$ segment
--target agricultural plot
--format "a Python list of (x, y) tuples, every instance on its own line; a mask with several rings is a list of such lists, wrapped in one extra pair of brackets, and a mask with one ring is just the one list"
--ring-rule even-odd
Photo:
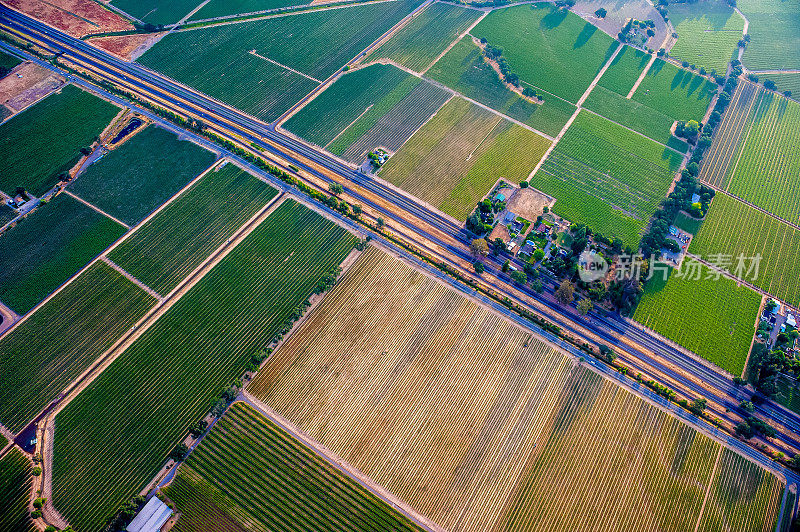
[(679, 38), (669, 52), (671, 56), (699, 67), (703, 67), (709, 72), (714, 71), (724, 75), (730, 61), (738, 56), (738, 41), (743, 38), (744, 21), (726, 2), (718, 0), (705, 0), (694, 3), (677, 3), (669, 6), (669, 18)]
[(164, 129), (154, 126), (148, 127), (89, 167), (69, 188), (73, 193), (130, 226), (135, 225), (182, 188), (194, 177), (210, 166), (215, 160), (214, 154), (191, 142), (178, 140), (176, 135)]
[(419, 530), (413, 523), (289, 435), (246, 403), (236, 401), (180, 468), (176, 477), (164, 491), (182, 515), (173, 529), (177, 532), (190, 532), (213, 529), (238, 530)]
[(779, 91), (783, 92), (788, 91), (791, 93), (794, 100), (800, 100), (800, 73), (782, 73), (780, 74), (771, 74), (763, 75), (764, 79), (769, 79), (775, 82)]
[(479, 201), (499, 179), (515, 182), (525, 179), (547, 150), (549, 143), (545, 138), (461, 98), (453, 98), (405, 144), (403, 148), (383, 166), (380, 176), (456, 218), (464, 220)]
[(13, 56), (3, 52), (0, 52), (0, 78), (4, 77), (9, 72), (15, 67), (23, 62)]
[(738, 286), (736, 282), (728, 278), (719, 276), (705, 266), (693, 269), (691, 259), (685, 259), (681, 271), (671, 270), (667, 276), (663, 266), (646, 285), (644, 294), (633, 315), (633, 319), (683, 346), (735, 376), (741, 376), (750, 349), (762, 296), (745, 286)]
[[(247, 389), (316, 440), (446, 530), (582, 530), (685, 531), (697, 523), (720, 445), (630, 392), (601, 377), (434, 280), (379, 251), (370, 248), (295, 334), (271, 357)], [(772, 496), (782, 486), (771, 476), (763, 475), (763, 484), (771, 488), (754, 495), (736, 493), (727, 483), (721, 491), (736, 506), (753, 503), (763, 514), (751, 519), (775, 520), (781, 503)], [(733, 478), (750, 464), (736, 463), (718, 474)], [(763, 530), (752, 523), (740, 522), (742, 530)], [(564, 490), (564, 486), (581, 486), (581, 490)]]
[(430, 5), (399, 31), (389, 40), (370, 55), (375, 58), (388, 58), (414, 71), (423, 72), (445, 49), (471, 26), (481, 15), (480, 11), (437, 2)]
[(631, 98), (636, 101), (659, 111), (677, 120), (702, 120), (717, 89), (717, 85), (700, 76), (657, 58)]
[(156, 303), (155, 299), (103, 262), (97, 262), (0, 341), (0, 385), (4, 391), (0, 401), (0, 422), (14, 433), (20, 431), (71, 382), (84, 371)]
[(352, 249), (357, 240), (343, 229), (294, 201), (287, 200), (225, 257), (130, 346), (100, 376), (57, 415), (53, 467), (53, 503), (77, 530), (98, 530), (122, 502), (137, 493), (155, 475), (172, 448), (184, 438), (190, 425), (203, 417), (214, 398), (241, 375), (251, 358), (268, 344), (316, 288), (321, 278), (336, 268)]
[(28, 502), (31, 494), (32, 472), (31, 460), (14, 447), (0, 461), (0, 530), (9, 531), (33, 531), (38, 530), (31, 521), (28, 509)]
[(96, 137), (110, 122), (119, 111), (117, 107), (72, 85), (67, 85), (59, 93), (48, 96), (29, 109), (0, 125), (0, 151), (3, 155), (0, 159), (0, 189), (7, 193), (13, 193), (19, 185), (35, 196), (40, 196), (52, 188), (58, 181), (58, 175), (72, 168), (81, 157), (79, 149), (93, 143)]
[(399, 0), (395, 2), (387, 2), (263, 19), (242, 23), (218, 25), (171, 33), (139, 59), (142, 64), (162, 72), (207, 94), (264, 120), (273, 120), (366, 47), (418, 5), (419, 0)]
[(784, 376), (780, 376), (775, 382), (776, 386), (776, 392), (773, 397), (776, 401), (797, 413), (800, 413), (800, 386), (797, 381)]
[(308, 0), (211, 0), (192, 17), (191, 20), (203, 20), (211, 18), (224, 17), (228, 16), (272, 10), (294, 6), (301, 6), (313, 3)]
[(520, 469), (542, 430), (573, 364), (570, 359), (440, 283), (371, 247), (291, 338), (268, 361), (247, 389), (383, 487), (446, 529), (488, 529), (497, 521), (506, 491), (512, 487)]
[(637, 246), (640, 234), (664, 198), (682, 159), (682, 154), (663, 146), (596, 115), (584, 112), (579, 115), (540, 169), (530, 180), (531, 186), (558, 199), (552, 211), (572, 221), (585, 223), (605, 236), (621, 238), (626, 245)]
[(277, 195), (277, 191), (262, 181), (234, 165), (229, 163), (222, 168), (208, 173), (139, 229), (110, 253), (109, 258), (139, 280), (160, 294), (165, 295), (170, 292), (249, 219)]
[(125, 233), (125, 228), (101, 214), (65, 194), (60, 194), (0, 235), (0, 300), (19, 314), (24, 314)]
[(556, 136), (567, 122), (575, 110), (575, 105), (543, 91), (538, 92), (544, 99), (544, 103), (536, 104), (524, 99), (508, 89), (499, 80), (496, 73), (489, 64), (485, 62), (479, 48), (468, 37), (460, 41), (427, 71), (427, 76), (457, 91), (465, 96), (492, 108), (551, 136)]
[(486, 38), (490, 45), (501, 48), (510, 68), (519, 75), (521, 81), (574, 103), (578, 100), (620, 43), (573, 13), (561, 10), (550, 4), (532, 4), (498, 9), (490, 12), (471, 32), (476, 38)]
[(375, 64), (344, 75), (286, 122), (285, 127), (296, 134), (355, 164), (362, 164), (369, 152), (379, 146), (395, 152), (450, 98), (450, 94), (432, 84), (410, 75), (391, 65)]
[[(701, 521), (700, 530), (710, 530), (713, 523), (736, 522), (729, 530), (766, 532), (774, 529), (780, 509), (783, 486), (778, 479), (624, 389), (581, 367), (573, 373), (560, 402), (550, 434), (540, 443), (541, 450), (531, 461), (512, 495), (503, 523), (505, 529), (564, 530), (575, 528), (576, 519), (584, 530), (680, 531), (691, 530)], [(709, 501), (720, 497), (728, 504), (702, 504), (709, 489)], [(740, 490), (741, 485), (756, 486), (756, 490)], [(582, 486), (580, 490), (564, 490), (564, 486)], [(719, 459), (720, 463), (713, 477), (714, 464)], [(750, 510), (744, 515), (741, 509), (749, 506)]]
[(0, 204), (0, 227), (2, 227), (6, 224), (14, 219), (17, 215), (16, 211), (4, 203)]
[[(683, 115), (677, 117), (666, 114), (659, 109), (627, 97), (640, 75), (651, 59), (650, 55), (626, 45), (612, 62), (584, 103), (584, 107), (602, 116), (641, 133), (656, 141), (674, 148), (685, 153), (688, 149), (688, 144), (671, 135), (671, 127), (675, 121), (690, 118)], [(702, 114), (693, 117), (699, 121), (702, 120)], [(680, 98), (678, 92), (670, 94), (676, 98)]]
[[(705, 165), (701, 178), (715, 184), (724, 190), (795, 224), (800, 224), (800, 152), (797, 148), (798, 132), (800, 128), (800, 104), (762, 88), (757, 88), (751, 98), (742, 97), (726, 116), (714, 153), (719, 156)], [(753, 104), (749, 109), (741, 100), (750, 100)], [(746, 87), (736, 91), (744, 93), (755, 89)]]
[(155, 0), (112, 0), (110, 3), (115, 7), (135, 17), (143, 22), (158, 25), (165, 25), (175, 23), (179, 21), (202, 3), (202, 0), (173, 0), (166, 2)]
[(689, 247), (691, 253), (704, 257), (720, 254), (731, 257), (732, 263), (730, 270), (735, 274), (739, 265), (738, 256), (746, 258), (760, 256), (760, 262), (756, 261), (758, 268), (749, 271), (752, 260), (744, 261), (744, 270), (738, 276), (793, 306), (800, 304), (800, 231), (725, 194), (717, 194), (705, 220)]
[(749, 21), (748, 32), (752, 38), (743, 56), (743, 63), (748, 69), (755, 70), (780, 69), (800, 69), (800, 18), (796, 17), (800, 10), (800, 0), (743, 0), (736, 5)]

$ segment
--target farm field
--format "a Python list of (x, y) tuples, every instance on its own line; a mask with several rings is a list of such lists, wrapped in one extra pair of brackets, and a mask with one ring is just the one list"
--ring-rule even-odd
[(800, 73), (783, 73), (779, 74), (771, 74), (761, 75), (765, 79), (769, 79), (775, 82), (780, 92), (791, 91), (792, 97), (795, 101), (800, 100)]
[[(247, 390), (312, 437), (442, 527), (449, 530), (605, 530), (617, 525), (622, 530), (686, 530), (689, 523), (696, 523), (720, 445), (628, 391), (607, 380), (446, 287), (376, 249), (369, 249), (291, 338), (267, 362)], [(766, 521), (777, 519), (779, 482), (764, 474), (758, 496), (742, 495), (746, 502), (758, 504)], [(742, 504), (728, 484), (723, 484), (733, 506)], [(586, 486), (564, 496), (563, 485)], [(757, 523), (744, 523), (740, 530), (762, 530)], [(739, 469), (719, 473), (735, 476)], [(733, 464), (741, 470), (750, 464)]]
[(98, 530), (122, 503), (141, 490), (164, 463), (169, 452), (186, 436), (189, 426), (204, 416), (217, 395), (242, 375), (252, 356), (264, 348), (312, 293), (323, 276), (333, 271), (351, 251), (357, 240), (345, 230), (292, 200), (287, 200), (184, 295), (94, 381), (56, 416), (53, 467), (53, 503), (77, 530)]
[(750, 22), (748, 32), (752, 37), (743, 56), (743, 63), (748, 69), (755, 70), (780, 69), (800, 69), (800, 19), (796, 16), (800, 9), (800, 0), (742, 0), (736, 5)]
[(22, 62), (15, 57), (6, 53), (0, 51), (0, 78), (4, 77), (7, 73)]
[[(533, 457), (511, 497), (502, 523), (505, 529), (565, 530), (575, 526), (576, 515), (581, 521), (581, 529), (594, 530), (620, 529), (634, 531), (667, 530), (693, 530), (699, 519), (702, 524), (699, 530), (713, 530), (712, 525), (731, 521), (737, 523), (730, 530), (767, 532), (774, 529), (780, 510), (783, 485), (778, 479), (624, 389), (591, 372), (588, 368), (580, 367), (571, 376), (556, 412), (550, 435), (542, 439), (539, 454)], [(564, 485), (581, 485), (586, 489), (563, 492)], [(703, 499), (709, 488), (709, 500), (700, 516)], [(711, 474), (717, 458), (720, 463), (712, 479)], [(740, 512), (750, 506), (746, 515)]]
[(743, 38), (744, 20), (726, 3), (719, 0), (704, 0), (694, 3), (678, 3), (670, 5), (668, 10), (670, 19), (678, 36), (678, 40), (669, 51), (670, 55), (682, 61), (686, 61), (699, 68), (703, 67), (709, 72), (714, 71), (721, 74), (726, 72), (729, 62), (738, 56), (738, 41)]
[(779, 403), (785, 406), (795, 412), (800, 414), (800, 387), (796, 381), (793, 381), (786, 377), (780, 376), (775, 382), (777, 390), (774, 399)]
[(427, 76), (476, 101), (492, 108), (551, 136), (556, 136), (567, 122), (575, 110), (575, 105), (543, 91), (537, 91), (544, 99), (544, 104), (534, 104), (522, 98), (508, 89), (499, 81), (496, 73), (489, 64), (485, 62), (479, 48), (468, 37), (460, 41), (427, 71)]
[(15, 218), (17, 215), (16, 211), (4, 203), (0, 204), (0, 228)]
[(355, 164), (361, 164), (371, 150), (379, 145), (395, 153), (450, 97), (450, 93), (390, 65), (374, 64), (346, 74), (287, 121), (285, 128), (306, 139)]
[(3, 156), (0, 160), (0, 189), (9, 194), (13, 193), (19, 185), (35, 196), (40, 196), (52, 188), (58, 181), (59, 174), (72, 168), (81, 157), (80, 148), (90, 145), (98, 134), (105, 128), (119, 111), (117, 107), (73, 85), (67, 85), (58, 93), (50, 95), (22, 113), (0, 125), (0, 152)]
[(577, 118), (537, 173), (530, 180), (531, 186), (558, 199), (552, 211), (572, 221), (585, 223), (607, 237), (618, 237), (627, 245), (638, 245), (640, 234), (666, 194), (683, 155), (591, 113), (582, 112)]
[[(800, 125), (800, 104), (759, 87), (753, 97), (751, 109), (743, 103), (731, 107), (730, 116), (726, 115), (719, 140), (714, 148), (719, 155), (718, 159), (705, 165), (701, 178), (794, 224), (800, 224), (800, 153), (797, 149), (798, 129)], [(749, 91), (743, 87), (742, 92)]]
[(212, 18), (283, 8), (285, 7), (306, 5), (312, 3), (308, 0), (211, 0), (193, 16), (189, 20), (201, 20)]
[(553, 4), (538, 5), (532, 4), (499, 9), (490, 12), (471, 32), (476, 38), (486, 38), (490, 45), (501, 48), (510, 68), (519, 75), (521, 81), (574, 103), (576, 103), (620, 43), (571, 12), (558, 10)]
[[(311, 12), (233, 24), (219, 25), (173, 33), (163, 39), (139, 59), (141, 63), (264, 120), (273, 120), (362, 50), (418, 5), (419, 0), (398, 0), (398, 1)], [(299, 74), (271, 62), (267, 59), (303, 73)]]
[(716, 84), (688, 71), (657, 58), (633, 95), (632, 99), (657, 110), (677, 120), (688, 120), (693, 119), (701, 121), (707, 111), (713, 95), (718, 88)]
[(384, 179), (420, 198), (459, 220), (465, 220), (477, 203), (499, 179), (515, 182), (525, 179), (547, 150), (549, 143), (545, 138), (500, 117), (461, 98), (452, 98), (425, 126), (412, 136), (402, 149), (385, 164), (379, 175)]
[[(800, 231), (725, 194), (716, 194), (706, 218), (689, 247), (691, 253), (704, 257), (714, 254), (722, 254), (732, 257), (734, 269), (738, 264), (737, 256), (753, 257), (760, 253), (761, 257), (758, 271), (745, 276), (750, 282), (776, 297), (794, 306), (800, 305)], [(751, 261), (745, 261), (745, 266), (749, 266)], [(752, 279), (756, 272), (758, 278)]]
[(246, 403), (236, 401), (180, 468), (175, 479), (163, 491), (175, 504), (181, 515), (173, 530), (177, 532), (190, 532), (213, 529), (248, 530), (419, 530), (409, 520), (336, 469)]
[(19, 314), (24, 314), (125, 233), (125, 228), (66, 194), (60, 194), (0, 235), (0, 300)]
[(146, 23), (161, 25), (173, 24), (179, 21), (202, 3), (202, 0), (173, 0), (169, 2), (165, 2), (157, 0), (113, 0), (109, 3), (116, 7)]
[(139, 132), (91, 166), (69, 186), (71, 192), (132, 227), (176, 193), (194, 177), (210, 166), (215, 160), (214, 154), (191, 142), (179, 140), (175, 134), (159, 127), (151, 126)]
[[(513, 486), (518, 471), (546, 424), (551, 410), (573, 365), (571, 359), (441, 284), (373, 247), (368, 250), (283, 347), (271, 357), (247, 389), (325, 446), (445, 529), (488, 529), (496, 522), (503, 506), (502, 494)], [(367, 322), (361, 318), (365, 312), (372, 317)]]
[(444, 50), (473, 24), (481, 16), (481, 12), (474, 10), (437, 2), (430, 5), (399, 31), (389, 40), (370, 55), (376, 58), (388, 58), (416, 72), (423, 72)]
[(19, 432), (72, 381), (84, 371), (156, 303), (155, 299), (103, 262), (97, 262), (10, 333), (0, 339), (0, 385), (5, 392), (0, 399), (0, 423), (13, 432)]
[(30, 459), (24, 455), (17, 448), (12, 448), (0, 461), (0, 530), (20, 532), (37, 530), (30, 518), (30, 514), (27, 507), (32, 483), (32, 468)]
[(687, 258), (682, 266), (683, 276), (678, 276), (678, 271), (671, 269), (667, 280), (662, 271), (655, 271), (655, 276), (645, 286), (645, 291), (633, 315), (633, 319), (683, 346), (735, 376), (741, 376), (750, 348), (762, 296), (745, 286), (737, 286), (737, 282), (725, 277), (713, 278), (714, 273), (705, 266), (693, 271), (690, 265), (691, 259)]
[(139, 229), (110, 253), (109, 258), (139, 280), (163, 296), (171, 291), (248, 220), (277, 195), (277, 191), (262, 181), (229, 162), (220, 169), (208, 173)]

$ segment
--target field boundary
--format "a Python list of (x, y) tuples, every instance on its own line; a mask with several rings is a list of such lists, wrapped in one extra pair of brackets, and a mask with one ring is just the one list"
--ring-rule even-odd
[[(484, 18), (488, 15), (489, 11), (483, 11), (482, 15), (460, 35), (454, 40), (428, 65), (419, 73), (423, 75), (453, 48), (471, 32)], [(440, 1), (441, 4), (455, 5), (448, 2), (444, 2)], [(460, 6), (465, 8), (469, 6)]]
[(98, 207), (92, 204), (68, 190), (64, 189), (62, 192), (76, 200), (95, 211), (102, 215), (123, 226), (128, 230), (130, 230), (131, 226), (114, 217), (106, 212), (102, 210)]
[(275, 65), (285, 69), (289, 71), (304, 77), (317, 83), (321, 83), (323, 82), (306, 74), (269, 58), (261, 55), (254, 49), (249, 51), (248, 53), (256, 57), (269, 62)]
[(723, 450), (723, 446), (720, 446), (717, 455), (716, 459), (709, 478), (703, 501), (694, 530), (694, 532), (698, 532), (702, 519), (707, 502), (710, 494), (714, 479)]
[(118, 265), (106, 256), (102, 256), (101, 260), (118, 272), (130, 281), (138, 286), (150, 295), (162, 303), (164, 302), (164, 297), (138, 279)]

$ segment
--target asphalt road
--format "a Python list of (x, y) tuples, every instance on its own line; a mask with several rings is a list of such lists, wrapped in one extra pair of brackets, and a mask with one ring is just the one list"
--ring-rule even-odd
[[(337, 160), (275, 130), (272, 126), (240, 112), (135, 63), (124, 62), (97, 48), (5, 7), (0, 5), (0, 23), (20, 34), (29, 36), (69, 59), (84, 65), (96, 75), (127, 86), (129, 91), (165, 102), (172, 109), (184, 115), (200, 117), (210, 128), (229, 131), (270, 154), (285, 160), (324, 182), (330, 183), (334, 180), (299, 158), (304, 158), (392, 204), (395, 208), (391, 210), (375, 203), (352, 187), (344, 187), (349, 195), (420, 237), (441, 247), (454, 257), (472, 262), (467, 246), (470, 236), (464, 228), (445, 216), (421, 205), (409, 197), (344, 165)], [(633, 368), (650, 373), (646, 367), (654, 368), (681, 385), (688, 391), (740, 414), (737, 399), (741, 392), (725, 374), (700, 362), (656, 336), (632, 326), (619, 317), (592, 315), (591, 321), (577, 321), (574, 314), (529, 289), (521, 289), (549, 309), (548, 319), (577, 337), (584, 337), (581, 328), (587, 329), (611, 345), (616, 346), (622, 360)], [(800, 416), (768, 401), (758, 405), (758, 414), (777, 423), (781, 432), (777, 440), (796, 448), (800, 448)], [(451, 237), (451, 242), (446, 242), (416, 225), (411, 219), (416, 219)], [(716, 391), (710, 394), (708, 389), (685, 377), (683, 372), (697, 377)], [(502, 277), (499, 261), (488, 264), (488, 272)], [(617, 337), (620, 333), (643, 349), (619, 343)], [(507, 287), (496, 285), (496, 291), (508, 294)], [(672, 370), (665, 362), (680, 367), (681, 371)], [(411, 216), (398, 215), (399, 210)], [(645, 351), (656, 353), (655, 358)]]

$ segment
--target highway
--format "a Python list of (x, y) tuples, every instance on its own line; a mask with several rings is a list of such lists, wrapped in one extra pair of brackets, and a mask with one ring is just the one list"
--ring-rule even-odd
[[(470, 234), (453, 220), (386, 185), (354, 170), (335, 159), (278, 131), (273, 127), (136, 63), (129, 63), (6, 7), (0, 5), (0, 26), (17, 35), (43, 45), (90, 72), (97, 78), (106, 80), (182, 116), (199, 118), (216, 134), (240, 144), (257, 146), (268, 156), (292, 164), (322, 183), (340, 182), (344, 187), (345, 194), (402, 229), (405, 240), (416, 242), (420, 248), (465, 274), (471, 273), (463, 267), (473, 260), (468, 248)], [(621, 317), (592, 315), (590, 320), (586, 320), (526, 287), (514, 287), (500, 269), (500, 261), (490, 259), (482, 282), (501, 294), (537, 312), (566, 332), (589, 343), (597, 343), (595, 338), (614, 346), (620, 360), (634, 371), (648, 374), (684, 395), (692, 397), (702, 396), (718, 406), (714, 414), (724, 419), (733, 420), (725, 411), (746, 415), (737, 407), (742, 391), (733, 384), (728, 375), (702, 362), (658, 336), (630, 325)], [(800, 449), (800, 417), (766, 400), (757, 407), (759, 416), (772, 420), (780, 432), (777, 440), (789, 448)], [(520, 292), (535, 302), (541, 311), (519, 296)]]

